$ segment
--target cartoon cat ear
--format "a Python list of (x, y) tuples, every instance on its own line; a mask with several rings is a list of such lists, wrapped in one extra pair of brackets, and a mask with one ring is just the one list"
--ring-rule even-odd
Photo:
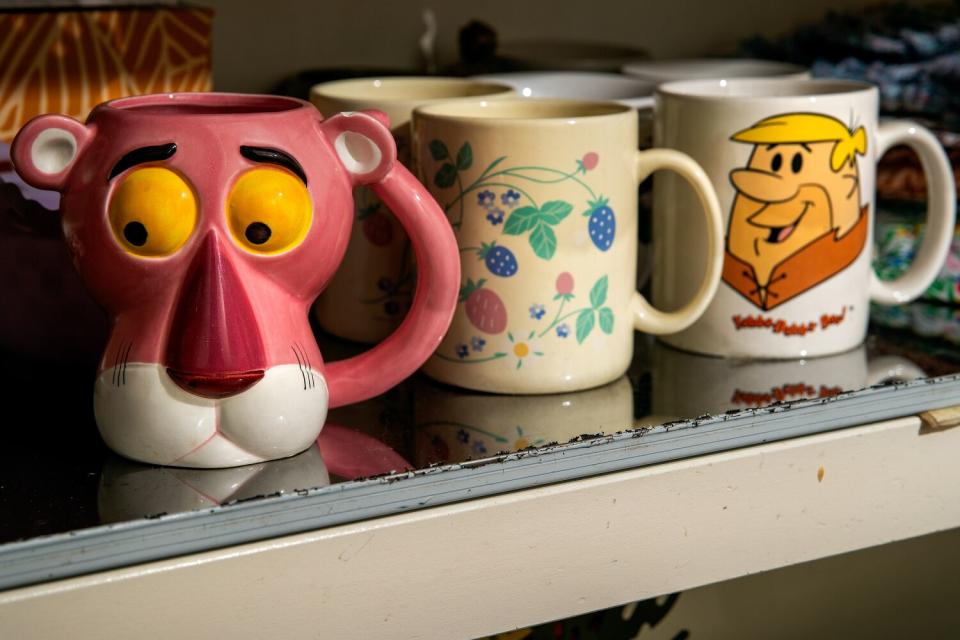
[(11, 149), (11, 159), (18, 174), (29, 184), (37, 188), (60, 191), (62, 190), (79, 154), (94, 136), (92, 130), (76, 120), (65, 116), (55, 115), (43, 115), (30, 120), (19, 132), (13, 142)]
[(379, 182), (392, 168), (396, 160), (396, 145), (389, 129), (389, 119), (380, 111), (342, 112), (320, 123), (320, 128), (333, 147), (341, 163), (351, 176), (355, 185)]

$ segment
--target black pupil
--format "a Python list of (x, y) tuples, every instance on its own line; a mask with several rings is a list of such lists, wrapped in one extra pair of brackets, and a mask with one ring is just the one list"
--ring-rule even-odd
[(137, 221), (126, 223), (123, 230), (123, 234), (126, 240), (131, 244), (138, 247), (142, 246), (147, 242), (148, 235), (146, 227), (141, 223)]
[(268, 241), (272, 233), (269, 226), (262, 222), (253, 222), (246, 227), (245, 234), (247, 240), (253, 244), (258, 245), (262, 245)]
[(780, 153), (776, 153), (771, 162), (771, 167), (774, 172), (779, 171), (782, 165), (782, 157)]
[(803, 162), (802, 157), (800, 153), (796, 153), (792, 159), (791, 166), (793, 173), (799, 173), (802, 167)]

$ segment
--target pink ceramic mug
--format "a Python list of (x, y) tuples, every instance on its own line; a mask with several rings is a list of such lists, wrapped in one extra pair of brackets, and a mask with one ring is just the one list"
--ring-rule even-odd
[[(452, 318), (459, 286), (459, 256), (453, 234), (436, 202), (396, 159), (396, 149), (384, 115), (377, 112), (343, 113), (324, 121), (311, 104), (290, 98), (211, 93), (154, 95), (115, 100), (96, 107), (85, 124), (56, 114), (37, 117), (19, 131), (11, 155), (19, 174), (32, 186), (60, 191), (64, 234), (84, 283), (112, 317), (112, 327), (95, 386), (94, 405), (98, 426), (107, 444), (121, 455), (150, 463), (194, 467), (238, 466), (293, 455), (312, 445), (321, 430), (328, 408), (356, 402), (384, 391), (415, 371), (436, 348)], [(331, 278), (345, 253), (352, 220), (352, 188), (367, 184), (394, 211), (411, 238), (420, 272), (414, 303), (405, 322), (382, 343), (360, 356), (324, 365), (307, 320), (308, 307)]]

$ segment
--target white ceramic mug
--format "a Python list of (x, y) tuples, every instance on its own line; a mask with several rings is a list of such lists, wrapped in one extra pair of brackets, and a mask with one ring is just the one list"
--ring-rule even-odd
[[(663, 338), (668, 344), (691, 351), (729, 357), (790, 358), (824, 355), (850, 350), (865, 339), (870, 301), (895, 305), (919, 296), (935, 278), (948, 252), (955, 218), (954, 179), (946, 155), (932, 133), (909, 121), (878, 122), (878, 92), (871, 84), (834, 80), (744, 79), (669, 83), (658, 88), (655, 121), (655, 144), (684, 151), (704, 167), (716, 190), (727, 222), (723, 282), (705, 314), (686, 330)], [(896, 144), (907, 144), (919, 154), (926, 173), (929, 199), (925, 237), (914, 262), (905, 274), (892, 282), (880, 281), (871, 268), (876, 163), (886, 150)], [(702, 227), (695, 200), (681, 182), (666, 174), (655, 177), (653, 301), (667, 310), (681, 304), (696, 288), (706, 252), (697, 230)]]
[[(355, 207), (353, 228), (346, 254), (340, 268), (314, 305), (313, 313), (319, 325), (330, 334), (360, 342), (371, 343), (380, 341), (398, 327), (410, 305), (414, 289), (415, 269), (409, 239), (394, 216), (368, 187), (358, 187), (354, 194)], [(397, 159), (409, 168), (410, 151), (409, 132), (411, 113), (416, 106), (442, 101), (513, 96), (511, 87), (501, 83), (439, 77), (390, 77), (339, 80), (316, 85), (311, 90), (311, 101), (326, 118), (340, 112), (376, 109), (387, 114), (397, 146)]]
[(688, 59), (640, 60), (625, 64), (622, 68), (624, 74), (659, 85), (667, 82), (704, 79), (763, 78), (806, 79), (810, 77), (809, 70), (801, 66), (783, 62), (758, 59), (740, 58), (692, 58)]
[[(669, 149), (637, 150), (637, 112), (632, 108), (614, 103), (527, 99), (437, 104), (418, 108), (414, 114), (415, 167), (421, 179), (446, 211), (461, 250), (462, 280), (461, 296), (450, 331), (423, 370), (433, 378), (459, 386), (498, 393), (555, 393), (589, 388), (615, 380), (626, 371), (632, 356), (635, 330), (658, 334), (680, 331), (698, 317), (713, 295), (719, 274), (722, 229), (715, 196), (703, 171), (685, 155)], [(695, 289), (677, 312), (664, 313), (654, 308), (636, 291), (637, 237), (637, 184), (658, 168), (673, 170), (695, 187), (704, 224), (704, 259)], [(684, 252), (685, 241), (674, 247)]]
[(620, 74), (589, 71), (523, 71), (480, 75), (471, 78), (478, 81), (510, 85), (521, 98), (551, 98), (616, 101), (638, 109), (652, 109), (654, 102), (653, 94), (655, 86), (653, 82)]

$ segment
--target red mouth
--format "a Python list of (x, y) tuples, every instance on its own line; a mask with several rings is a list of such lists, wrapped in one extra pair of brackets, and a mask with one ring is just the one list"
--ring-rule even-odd
[(785, 227), (780, 227), (770, 228), (768, 238), (765, 240), (770, 243), (779, 243), (785, 241), (793, 232), (796, 228), (796, 223), (795, 223)]
[[(799, 225), (805, 216), (808, 210), (813, 203), (810, 201), (804, 201), (804, 208), (792, 223), (782, 226), (775, 227), (754, 222), (752, 218), (748, 220), (748, 223), (766, 230), (768, 234), (764, 241), (768, 243), (775, 244), (781, 243), (787, 240), (793, 233)], [(767, 208), (765, 205), (761, 211)], [(754, 218), (760, 214), (754, 214)]]
[(252, 386), (264, 377), (264, 370), (258, 370), (212, 374), (201, 374), (179, 371), (168, 368), (167, 372), (171, 379), (180, 387), (191, 394), (212, 399), (224, 398), (241, 393)]

